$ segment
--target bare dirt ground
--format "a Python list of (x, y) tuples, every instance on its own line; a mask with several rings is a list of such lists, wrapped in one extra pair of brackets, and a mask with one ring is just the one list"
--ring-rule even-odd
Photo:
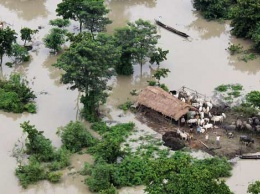
[[(205, 134), (199, 134), (193, 131), (193, 139), (185, 142), (186, 146), (192, 149), (202, 150), (212, 155), (223, 156), (229, 159), (233, 158), (238, 155), (243, 155), (241, 154), (260, 152), (260, 135), (253, 132), (241, 131), (233, 131), (234, 137), (232, 138), (228, 138), (226, 131), (222, 128), (220, 124), (215, 124), (220, 128), (210, 129), (208, 131), (209, 138), (207, 142), (205, 138)], [(158, 113), (149, 109), (145, 109), (136, 113), (136, 118), (141, 122), (145, 123), (154, 130), (162, 135), (166, 132), (171, 131), (176, 131), (178, 127), (183, 131), (189, 132), (189, 128), (187, 125), (179, 127), (177, 123), (175, 123), (169, 119)], [(251, 136), (254, 140), (254, 144), (247, 146), (239, 141), (241, 135), (246, 135)], [(222, 124), (230, 124), (236, 120), (237, 115), (231, 112), (226, 112), (227, 117)], [(216, 137), (218, 134), (220, 137), (220, 147), (217, 146), (216, 141)], [(205, 143), (210, 149), (203, 145), (201, 142)]]

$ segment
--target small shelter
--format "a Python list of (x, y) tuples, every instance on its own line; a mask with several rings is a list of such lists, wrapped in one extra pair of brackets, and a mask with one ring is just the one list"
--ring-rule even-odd
[(189, 111), (192, 106), (188, 104), (183, 102), (174, 96), (157, 86), (149, 86), (143, 90), (142, 91), (139, 95), (137, 101), (137, 105), (142, 105), (161, 113), (165, 116), (169, 117), (177, 121), (184, 115)]

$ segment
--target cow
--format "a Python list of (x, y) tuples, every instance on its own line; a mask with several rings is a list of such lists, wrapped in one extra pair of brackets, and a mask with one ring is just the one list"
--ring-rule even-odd
[(247, 146), (251, 144), (255, 142), (254, 141), (251, 137), (245, 135), (241, 135), (243, 136), (240, 136), (240, 141), (241, 143), (245, 143), (246, 147)]

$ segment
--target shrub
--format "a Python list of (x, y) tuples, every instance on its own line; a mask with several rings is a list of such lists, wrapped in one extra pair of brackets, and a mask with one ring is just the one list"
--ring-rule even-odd
[(61, 129), (61, 139), (64, 147), (72, 152), (76, 152), (81, 150), (82, 148), (86, 147), (91, 146), (94, 144), (95, 140), (93, 136), (89, 133), (82, 123), (78, 121), (74, 122), (71, 121), (71, 122)]
[(27, 133), (27, 137), (28, 141), (25, 145), (26, 145), (26, 152), (33, 155), (40, 161), (49, 161), (53, 159), (54, 155), (54, 149), (51, 143), (51, 141), (43, 136), (43, 132), (36, 129), (34, 125), (30, 125), (29, 121), (25, 122), (20, 124), (20, 125), (23, 130), (24, 133)]
[(24, 188), (27, 188), (28, 185), (31, 184), (35, 183), (46, 178), (46, 174), (43, 167), (40, 164), (35, 158), (31, 157), (30, 157), (28, 165), (19, 165), (15, 172), (21, 184)]
[(231, 55), (238, 54), (242, 52), (243, 50), (243, 46), (239, 45), (241, 44), (235, 45), (236, 44), (231, 44), (228, 48), (229, 51)]
[(47, 174), (47, 178), (50, 182), (55, 183), (59, 182), (61, 178), (62, 174), (62, 172), (50, 172)]
[(251, 104), (255, 107), (256, 107), (260, 108), (260, 91), (253, 91), (249, 92), (246, 96), (246, 98), (247, 102)]
[(259, 194), (260, 192), (260, 181), (256, 181), (253, 183), (249, 184), (248, 189), (248, 191), (246, 192), (254, 194)]
[(116, 188), (112, 185), (111, 184), (110, 188), (103, 190), (100, 191), (99, 194), (118, 194), (118, 192)]
[(249, 104), (247, 103), (243, 103), (238, 106), (233, 107), (232, 110), (237, 113), (243, 114), (246, 117), (250, 117), (254, 115), (257, 115), (258, 111), (253, 107)]
[(97, 192), (111, 188), (112, 181), (113, 165), (109, 164), (107, 164), (104, 160), (100, 159), (98, 159), (91, 170), (91, 176), (87, 178), (85, 182), (89, 187), (90, 191), (95, 192)]
[(36, 98), (36, 97), (33, 92), (27, 85), (28, 82), (24, 79), (23, 80), (20, 74), (12, 74), (9, 79), (10, 80), (0, 80), (0, 109), (3, 109), (4, 111), (17, 113), (21, 113), (25, 111), (28, 111), (32, 113), (36, 112), (36, 107), (35, 105), (33, 106), (31, 101)]
[(62, 147), (63, 148), (58, 149), (54, 154), (53, 160), (49, 166), (49, 169), (53, 171), (55, 170), (59, 170), (70, 165), (70, 158), (71, 154), (70, 151)]

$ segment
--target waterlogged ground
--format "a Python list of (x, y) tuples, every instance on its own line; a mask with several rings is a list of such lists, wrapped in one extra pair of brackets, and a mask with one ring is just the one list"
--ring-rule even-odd
[[(124, 26), (127, 21), (133, 21), (140, 18), (152, 21), (160, 15), (165, 23), (189, 34), (191, 38), (184, 39), (161, 28), (157, 29), (161, 37), (158, 46), (170, 51), (166, 61), (160, 65), (165, 68), (169, 68), (171, 72), (168, 77), (162, 80), (170, 89), (178, 89), (184, 85), (210, 97), (214, 88), (220, 84), (239, 83), (243, 85), (246, 91), (255, 90), (260, 90), (260, 57), (247, 63), (238, 60), (236, 56), (230, 56), (226, 50), (229, 42), (242, 44), (245, 48), (249, 48), (251, 43), (233, 38), (229, 32), (230, 28), (228, 23), (208, 22), (202, 19), (197, 12), (193, 9), (191, 1), (177, 0), (106, 0), (107, 4), (111, 10), (109, 16), (114, 22), (108, 28), (108, 32), (112, 33), (114, 28)], [(30, 85), (37, 95), (36, 101), (38, 109), (37, 114), (16, 114), (0, 112), (0, 158), (1, 162), (0, 169), (0, 183), (1, 193), (32, 193), (43, 194), (89, 193), (83, 182), (83, 177), (75, 176), (74, 172), (81, 168), (85, 161), (91, 161), (90, 156), (74, 156), (72, 161), (74, 168), (63, 173), (71, 175), (64, 177), (62, 183), (54, 185), (44, 181), (36, 185), (31, 186), (26, 190), (22, 189), (13, 173), (17, 165), (15, 158), (11, 157), (15, 142), (23, 135), (19, 125), (24, 121), (30, 120), (39, 130), (43, 130), (45, 135), (52, 140), (55, 146), (60, 146), (60, 140), (56, 133), (57, 127), (66, 125), (71, 120), (77, 120), (79, 108), (78, 100), (79, 92), (67, 90), (67, 87), (59, 83), (60, 71), (51, 66), (56, 60), (58, 56), (51, 56), (43, 44), (39, 44), (36, 52), (31, 53), (33, 59), (28, 63), (10, 68), (3, 65), (1, 76), (7, 76), (13, 72), (19, 72), (25, 75), (30, 82)], [(48, 21), (55, 18), (55, 9), (60, 0), (0, 0), (0, 19), (6, 22), (12, 28), (18, 32), (23, 27), (29, 27), (35, 30), (39, 25), (44, 27), (35, 37), (35, 41), (41, 41), (50, 28)], [(134, 89), (139, 90), (146, 86), (156, 68), (154, 65), (145, 64), (142, 73), (140, 71), (140, 67), (136, 64), (134, 75), (129, 77), (119, 76), (110, 81), (113, 87), (107, 104), (104, 108), (108, 119), (124, 122), (131, 121), (135, 122), (140, 131), (144, 131), (157, 135), (154, 131), (147, 126), (145, 122), (141, 123), (135, 119), (135, 116), (129, 113), (122, 117), (118, 117), (122, 112), (116, 108), (130, 97), (129, 92)], [(260, 170), (259, 161), (238, 161), (234, 168), (232, 177), (226, 181), (235, 193), (244, 194), (249, 182), (260, 179), (259, 173), (253, 173)], [(119, 193), (142, 193), (142, 187), (121, 189)], [(69, 30), (74, 30), (75, 21)], [(9, 60), (5, 58), (4, 63)]]

